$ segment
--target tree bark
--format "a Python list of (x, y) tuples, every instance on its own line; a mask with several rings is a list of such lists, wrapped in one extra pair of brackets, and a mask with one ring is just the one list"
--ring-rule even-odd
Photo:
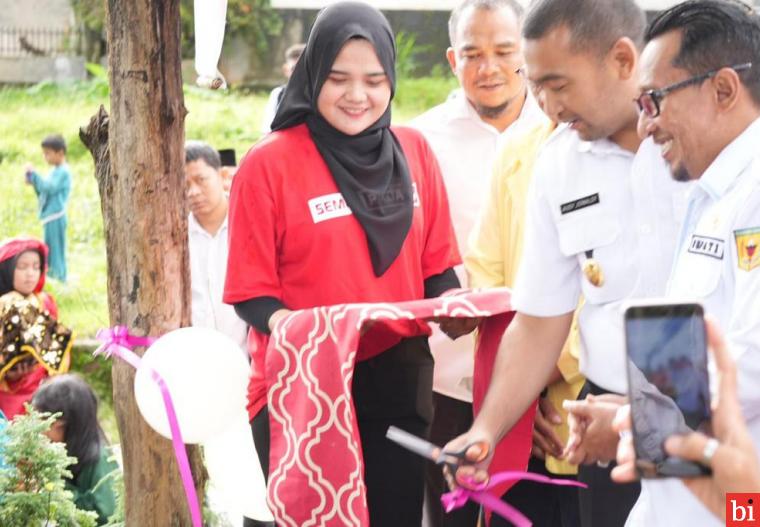
[[(80, 135), (95, 159), (107, 249), (109, 313), (112, 325), (126, 325), (133, 334), (157, 336), (190, 324), (190, 285), (187, 238), (187, 212), (184, 188), (184, 120), (186, 113), (181, 82), (179, 0), (107, 0), (107, 13), (111, 114), (110, 118), (102, 107)], [(112, 365), (114, 408), (121, 440), (124, 467), (126, 527), (169, 526), (190, 526), (191, 521), (171, 442), (155, 433), (144, 421), (138, 410), (133, 396), (134, 368), (116, 359)], [(198, 448), (188, 448), (199, 498), (203, 495), (205, 475)]]

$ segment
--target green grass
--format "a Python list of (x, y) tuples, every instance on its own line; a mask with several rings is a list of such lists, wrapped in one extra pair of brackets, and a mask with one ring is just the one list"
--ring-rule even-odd
[[(24, 165), (30, 161), (41, 173), (49, 170), (42, 158), (40, 142), (48, 134), (61, 132), (68, 144), (68, 160), (74, 177), (69, 212), (67, 257), (69, 280), (65, 285), (50, 279), (47, 288), (58, 301), (61, 322), (73, 328), (79, 339), (92, 338), (97, 330), (109, 325), (106, 289), (106, 260), (102, 219), (92, 157), (78, 138), (79, 128), (86, 125), (101, 104), (108, 108), (108, 89), (103, 80), (59, 86), (44, 83), (28, 88), (0, 88), (0, 185), (3, 194), (0, 209), (0, 239), (24, 234), (42, 238), (42, 229), (37, 217), (37, 200), (32, 188), (24, 183)], [(185, 86), (185, 104), (189, 112), (186, 118), (186, 138), (204, 140), (219, 148), (235, 148), (239, 159), (259, 138), (259, 129), (267, 93), (215, 92)], [(457, 83), (453, 78), (400, 79), (394, 103), (394, 122), (403, 123), (444, 100)], [(111, 405), (110, 364), (102, 359), (93, 359), (87, 349), (78, 348), (74, 354), (72, 369), (82, 373), (93, 386), (103, 402), (102, 417), (105, 428), (111, 438), (117, 438)]]

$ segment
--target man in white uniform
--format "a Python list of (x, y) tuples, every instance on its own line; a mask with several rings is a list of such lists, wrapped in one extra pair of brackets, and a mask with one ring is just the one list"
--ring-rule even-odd
[[(471, 430), (447, 446), (452, 450), (480, 440), (492, 445), (508, 431), (545, 386), (565, 342), (581, 293), (585, 300), (578, 317), (582, 344), (580, 364), (591, 394), (627, 391), (621, 309), (624, 299), (664, 293), (678, 226), (680, 185), (672, 181), (651, 140), (642, 143), (637, 134), (637, 111), (632, 101), (638, 94), (638, 52), (645, 26), (644, 14), (632, 0), (534, 0), (522, 26), (528, 79), (543, 93), (547, 112), (565, 123), (548, 139), (536, 162), (528, 204), (524, 251), (512, 301), (518, 313), (503, 338), (486, 401)], [(581, 493), (582, 525), (622, 526), (639, 492), (636, 487), (612, 487), (607, 471), (592, 465), (580, 467), (579, 479), (590, 484), (590, 489)], [(458, 475), (474, 474), (480, 479), (486, 473), (463, 466)], [(479, 458), (476, 447), (467, 453), (473, 461)], [(597, 461), (590, 451), (584, 462)]]
[[(641, 63), (640, 128), (657, 143), (675, 178), (697, 180), (688, 197), (688, 208), (680, 238), (678, 253), (668, 286), (668, 295), (677, 298), (694, 298), (702, 302), (708, 315), (712, 316), (726, 332), (727, 345), (736, 362), (739, 379), (739, 400), (756, 448), (760, 446), (760, 268), (760, 102), (760, 18), (739, 4), (720, 0), (697, 0), (678, 5), (659, 15), (648, 28)], [(644, 480), (641, 497), (627, 523), (632, 526), (694, 527), (726, 525), (708, 511), (679, 480)], [(704, 462), (709, 464), (712, 451), (706, 449)], [(743, 489), (742, 492), (756, 492), (760, 489)]]
[[(494, 160), (501, 146), (507, 138), (533, 128), (548, 120), (529, 93), (523, 77), (518, 71), (523, 64), (520, 42), (520, 32), (523, 9), (516, 0), (465, 0), (451, 14), (449, 24), (451, 46), (447, 51), (447, 59), (461, 87), (445, 102), (413, 120), (409, 125), (420, 130), (430, 144), (437, 158), (446, 187), (458, 245), (463, 251), (479, 214), (487, 199)], [(474, 337), (470, 333), (452, 341), (436, 327), (429, 343), (435, 360), (434, 393), (435, 412), (430, 437), (433, 442), (444, 443), (467, 430), (472, 423), (472, 384), (474, 357)], [(439, 469), (431, 465), (426, 492), (426, 516), (431, 526), (441, 525), (471, 527), (476, 524), (478, 509), (473, 505), (445, 515), (439, 502), (446, 485)], [(463, 287), (467, 287), (467, 278), (463, 265), (454, 268)]]

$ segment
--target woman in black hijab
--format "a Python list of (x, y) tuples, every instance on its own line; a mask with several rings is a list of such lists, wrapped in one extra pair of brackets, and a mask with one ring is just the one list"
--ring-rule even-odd
[[(324, 9), (317, 17), (305, 49), (287, 85), (270, 133), (247, 154), (233, 182), (230, 204), (230, 241), (225, 298), (252, 327), (248, 345), (253, 359), (248, 409), (264, 474), (268, 473), (268, 422), (263, 358), (271, 329), (289, 310), (344, 303), (394, 302), (433, 297), (459, 285), (452, 268), (460, 262), (438, 164), (420, 133), (406, 128), (391, 128), (391, 101), (395, 88), (395, 45), (392, 30), (382, 13), (364, 3), (342, 2)], [(424, 478), (423, 459), (394, 446), (384, 436), (392, 424), (426, 437), (432, 412), (432, 360), (427, 342), (428, 325), (414, 322), (401, 329), (405, 339), (387, 327), (371, 327), (360, 341), (352, 389), (362, 445), (370, 522), (373, 526), (421, 525)]]

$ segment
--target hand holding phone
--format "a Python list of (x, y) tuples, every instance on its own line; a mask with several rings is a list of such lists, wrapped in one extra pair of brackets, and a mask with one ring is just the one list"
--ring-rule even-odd
[(710, 403), (705, 326), (703, 308), (698, 303), (676, 304), (659, 304), (633, 305), (625, 311), (625, 325), (629, 389), (634, 447), (636, 452), (636, 466), (642, 477), (693, 477), (709, 473), (709, 469), (697, 463), (670, 456), (664, 450), (665, 439), (674, 434), (683, 434), (693, 431), (710, 432)]

